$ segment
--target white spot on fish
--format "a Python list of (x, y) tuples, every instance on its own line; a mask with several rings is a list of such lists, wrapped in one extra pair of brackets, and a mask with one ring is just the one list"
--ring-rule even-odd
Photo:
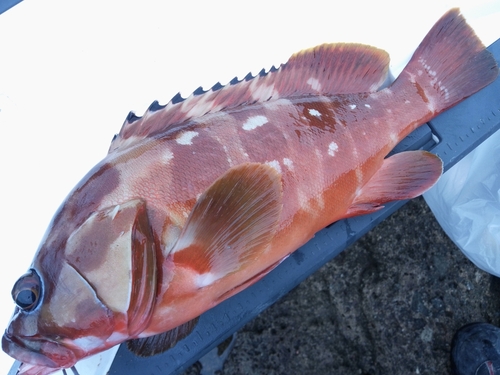
[(76, 346), (86, 351), (90, 351), (102, 345), (104, 341), (100, 338), (95, 336), (86, 336), (88, 337), (83, 337), (77, 338), (71, 341), (76, 345)]
[(334, 142), (331, 142), (329, 145), (328, 149), (328, 153), (330, 156), (334, 156), (338, 149), (338, 145)]
[(323, 155), (322, 151), (321, 151), (317, 148), (316, 147), (315, 152), (316, 156), (318, 160), (322, 160), (323, 159)]
[(270, 166), (275, 169), (278, 173), (282, 173), (281, 166), (280, 168), (280, 163), (276, 160), (272, 160), (274, 161), (269, 161), (264, 163)]
[[(442, 81), (438, 81), (437, 74), (437, 72), (433, 70), (429, 64), (427, 64), (426, 60), (422, 58), (421, 58), (417, 61), (422, 64), (423, 67), (430, 77), (434, 78), (430, 80), (430, 84), (433, 86), (437, 85), (439, 88), (444, 94), (446, 100), (450, 99), (449, 98), (449, 93), (448, 89), (444, 86), (442, 85)], [(424, 73), (420, 70), (419, 69), (418, 74), (418, 75), (422, 75)]]
[(203, 274), (195, 276), (195, 284), (198, 288), (202, 288), (210, 285), (218, 279), (213, 273), (209, 272)]
[(270, 98), (277, 99), (279, 98), (279, 93), (275, 89), (273, 84), (269, 85), (265, 85), (258, 79), (253, 79), (250, 86), (250, 90), (252, 94), (252, 97), (254, 100), (263, 101), (270, 99)]
[(180, 235), (181, 231), (181, 227), (173, 224), (169, 224), (165, 229), (162, 235), (162, 242), (163, 248), (162, 252), (165, 257), (169, 254), (176, 243)]
[(392, 109), (388, 109), (390, 108), (386, 109), (386, 110), (388, 113), (392, 113)]
[(310, 77), (306, 83), (310, 85), (313, 90), (320, 91), (322, 86), (318, 79), (311, 77), (311, 79)]
[(283, 159), (283, 163), (289, 170), (293, 170), (294, 168), (292, 160), (288, 159), (289, 158), (285, 158)]
[(185, 251), (193, 244), (194, 240), (195, 239), (191, 236), (185, 235), (184, 236), (180, 236), (177, 240), (170, 253), (173, 254), (178, 252)]
[(404, 103), (407, 104), (408, 104), (412, 103), (408, 100), (406, 98)]
[(320, 118), (321, 118), (321, 113), (315, 109), (309, 109), (309, 111), (310, 115)]
[(357, 187), (355, 194), (355, 198), (359, 197), (362, 191), (360, 187)]
[(223, 145), (223, 148), (226, 155), (227, 160), (230, 165), (232, 165), (232, 160), (229, 153), (228, 149), (226, 145)]
[(445, 95), (445, 99), (448, 100), (449, 98), (449, 91), (443, 84), (442, 86), (442, 81), (439, 81), (437, 84), (440, 89), (444, 94)]
[(118, 213), (120, 209), (120, 205), (116, 205), (113, 209), (111, 213), (111, 219), (114, 220), (114, 219)]
[(391, 133), (390, 136), (390, 138), (392, 142), (396, 142), (398, 141), (398, 137), (396, 133)]
[(421, 63), (424, 68), (430, 76), (435, 77), (437, 73), (435, 72), (437, 71), (433, 71), (430, 65), (427, 64), (425, 59), (421, 58), (417, 61)]
[(444, 98), (447, 100), (449, 99), (450, 95), (449, 91), (448, 90), (444, 85), (443, 87), (443, 82), (441, 81), (438, 82), (437, 78), (433, 78), (435, 79), (431, 79), (430, 84), (433, 86), (437, 86), (442, 93), (444, 94)]
[[(284, 110), (285, 110), (293, 103), (289, 100), (284, 98), (280, 98), (280, 100), (276, 100), (268, 101), (261, 103), (263, 107), (267, 110), (273, 111)], [(276, 96), (275, 99), (277, 98)]]
[(199, 133), (194, 131), (187, 131), (183, 133), (182, 133), (177, 137), (176, 141), (178, 144), (185, 145), (192, 145), (192, 139), (197, 136), (198, 136)]
[(320, 209), (324, 209), (325, 206), (323, 196), (321, 195), (320, 194), (317, 198), (317, 205), (318, 205)]
[(427, 105), (427, 107), (431, 113), (434, 113), (436, 109), (434, 103), (434, 102), (431, 98), (429, 102)]
[(325, 205), (323, 197), (320, 193), (317, 197), (310, 197), (310, 195), (298, 188), (297, 193), (298, 199), (300, 207), (305, 211), (310, 213), (317, 214), (319, 208), (320, 210), (324, 209)]
[(162, 160), (165, 163), (170, 163), (168, 162), (174, 158), (174, 157), (173, 153), (169, 150), (168, 149), (163, 153)]
[(348, 106), (351, 108), (349, 109), (353, 110), (357, 108), (358, 107), (354, 104), (352, 104)]
[(252, 130), (265, 124), (269, 121), (268, 120), (266, 116), (258, 115), (259, 116), (254, 116), (247, 119), (247, 121), (243, 124), (242, 128), (247, 131)]
[(304, 210), (304, 211), (313, 213), (314, 212), (314, 208), (310, 205), (308, 193), (307, 195), (302, 189), (298, 188), (297, 193), (297, 195), (300, 207)]
[(356, 179), (357, 179), (358, 186), (361, 186), (361, 184), (363, 180), (363, 173), (360, 167), (357, 167), (355, 171), (356, 175)]
[(364, 104), (365, 107), (371, 109), (371, 106), (368, 104)]

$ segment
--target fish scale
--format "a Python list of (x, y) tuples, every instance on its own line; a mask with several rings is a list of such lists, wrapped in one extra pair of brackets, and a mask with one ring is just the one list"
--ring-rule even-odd
[[(21, 367), (21, 374), (41, 375), (72, 366), (78, 360), (130, 339), (131, 350), (146, 357), (168, 349), (193, 329), (200, 314), (261, 279), (320, 229), (339, 219), (376, 211), (391, 200), (412, 198), (426, 191), (442, 174), (442, 160), (425, 151), (404, 152), (385, 158), (395, 145), (413, 129), (496, 79), (498, 67), (456, 9), (450, 11), (432, 28), (396, 82), (384, 89), (375, 91), (387, 79), (388, 55), (379, 49), (355, 44), (327, 44), (294, 54), (286, 65), (262, 74), (204, 92), (197, 90), (191, 97), (161, 106), (155, 102), (141, 119), (129, 114), (105, 159), (94, 168), (70, 194), (53, 219), (28, 274), (19, 279), (12, 292), (18, 306), (1, 343), (5, 351), (28, 365)], [(70, 300), (75, 307), (71, 310), (64, 308)]]

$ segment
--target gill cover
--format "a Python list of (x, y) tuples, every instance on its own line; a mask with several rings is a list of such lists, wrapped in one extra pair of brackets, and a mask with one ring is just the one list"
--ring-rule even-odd
[(78, 230), (73, 233), (68, 240), (66, 254), (67, 261), (72, 266), (85, 278), (94, 289), (102, 302), (114, 312), (126, 314), (127, 319), (128, 335), (132, 337), (141, 332), (149, 321), (153, 309), (157, 283), (155, 245), (147, 214), (145, 203), (141, 200), (137, 199), (92, 214)]

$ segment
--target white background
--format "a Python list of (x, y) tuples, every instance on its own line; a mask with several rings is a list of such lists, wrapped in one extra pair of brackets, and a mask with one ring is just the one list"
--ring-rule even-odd
[[(405, 61), (437, 19), (450, 8), (459, 6), (486, 46), (500, 38), (500, 1), (475, 0), (452, 1), (422, 0), (410, 2), (368, 1), (322, 1), (281, 2), (261, 1), (246, 2), (198, 1), (111, 1), (25, 0), (0, 16), (0, 240), (0, 325), (6, 326), (13, 309), (10, 291), (17, 278), (27, 270), (50, 219), (66, 195), (91, 167), (105, 156), (113, 135), (118, 132), (129, 110), (141, 115), (154, 99), (164, 104), (179, 91), (186, 97), (200, 85), (207, 89), (218, 81), (225, 84), (235, 76), (242, 78), (250, 71), (255, 73), (286, 61), (292, 53), (325, 42), (362, 42), (388, 50), (396, 67)], [(3, 351), (0, 355), (0, 374), (6, 374), (13, 362)]]

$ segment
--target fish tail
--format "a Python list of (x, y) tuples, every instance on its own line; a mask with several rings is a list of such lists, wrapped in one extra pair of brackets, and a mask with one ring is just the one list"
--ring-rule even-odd
[(457, 9), (451, 9), (431, 29), (414, 53), (410, 61), (392, 86), (404, 85), (404, 92), (409, 92), (420, 97), (427, 105), (429, 112), (422, 120), (426, 122), (436, 115), (458, 103), (494, 81), (498, 74), (498, 67), (492, 54), (488, 51)]

